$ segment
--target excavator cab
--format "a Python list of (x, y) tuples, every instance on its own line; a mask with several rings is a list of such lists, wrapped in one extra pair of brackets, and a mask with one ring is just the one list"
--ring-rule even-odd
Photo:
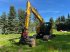
[(46, 22), (42, 24), (41, 23), (40, 27), (37, 28), (37, 34), (36, 38), (43, 38), (44, 35), (51, 35), (51, 31), (50, 33), (51, 29), (51, 27), (52, 27), (50, 22)]

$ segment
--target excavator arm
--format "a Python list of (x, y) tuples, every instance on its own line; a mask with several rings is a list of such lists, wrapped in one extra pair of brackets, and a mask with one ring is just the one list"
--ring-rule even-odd
[(35, 8), (31, 7), (31, 10), (32, 12), (36, 17), (39, 21), (41, 23), (43, 23), (44, 22), (42, 17), (40, 15), (36, 10)]
[(25, 29), (29, 30), (28, 29), (29, 25), (29, 21), (31, 13), (32, 12), (34, 14), (41, 24), (44, 22), (42, 17), (40, 15), (36, 10), (36, 9), (32, 7), (29, 1), (27, 3), (26, 13), (25, 22)]

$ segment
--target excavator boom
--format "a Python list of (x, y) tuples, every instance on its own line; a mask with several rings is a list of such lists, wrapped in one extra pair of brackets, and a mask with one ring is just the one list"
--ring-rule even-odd
[(27, 7), (26, 12), (25, 23), (25, 28), (28, 29), (29, 23), (29, 19), (31, 12), (31, 5), (29, 1), (27, 1)]

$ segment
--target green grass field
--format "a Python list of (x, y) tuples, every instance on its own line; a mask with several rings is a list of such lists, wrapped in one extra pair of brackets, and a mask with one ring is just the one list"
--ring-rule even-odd
[[(19, 41), (20, 34), (16, 34), (4, 35), (0, 35), (0, 52), (70, 52), (70, 32), (58, 32), (54, 31), (54, 34), (57, 36), (55, 37), (51, 40), (45, 42), (45, 41), (37, 39), (36, 42), (36, 47), (32, 47), (34, 48), (27, 46), (29, 45), (19, 45), (15, 44)], [(31, 33), (30, 35), (34, 34), (35, 33)]]

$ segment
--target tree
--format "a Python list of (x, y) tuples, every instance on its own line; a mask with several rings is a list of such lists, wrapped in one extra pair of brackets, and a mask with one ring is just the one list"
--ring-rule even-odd
[[(36, 26), (40, 23), (36, 16), (34, 14), (34, 21), (36, 25)], [(34, 9), (38, 12), (36, 8)]]
[(14, 7), (15, 6), (10, 6), (10, 9), (8, 17), (8, 33), (15, 33), (15, 23), (14, 22), (16, 18), (16, 11)]
[(70, 24), (70, 15), (68, 13), (68, 18), (66, 19), (66, 23)]
[(18, 10), (18, 15), (19, 19), (18, 17), (19, 21), (19, 26), (18, 24), (19, 27), (18, 28), (19, 34), (21, 31), (23, 27), (24, 29), (25, 17), (25, 11), (21, 9)]
[(68, 19), (70, 19), (70, 16), (68, 12)]
[(50, 21), (51, 25), (51, 29), (50, 32), (52, 35), (54, 26), (54, 21), (52, 17), (51, 17), (49, 21)]
[(65, 18), (64, 16), (61, 16), (61, 22), (63, 22), (64, 23), (66, 19)]
[(67, 31), (68, 29), (70, 32), (70, 16), (69, 13), (65, 23), (67, 27)]
[(6, 28), (7, 30), (7, 25), (6, 14), (4, 11), (1, 17), (2, 27), (2, 34), (6, 34), (7, 33), (6, 30), (7, 32)]
[(51, 17), (49, 21), (50, 21), (50, 23), (54, 24), (54, 21), (52, 17)]
[[(35, 32), (36, 29), (35, 28), (40, 25), (40, 22), (38, 18), (37, 20), (37, 16), (33, 15), (33, 28)], [(36, 8), (35, 7), (35, 11), (38, 12)]]
[(56, 20), (56, 24), (59, 24), (61, 22), (61, 18), (59, 16)]

